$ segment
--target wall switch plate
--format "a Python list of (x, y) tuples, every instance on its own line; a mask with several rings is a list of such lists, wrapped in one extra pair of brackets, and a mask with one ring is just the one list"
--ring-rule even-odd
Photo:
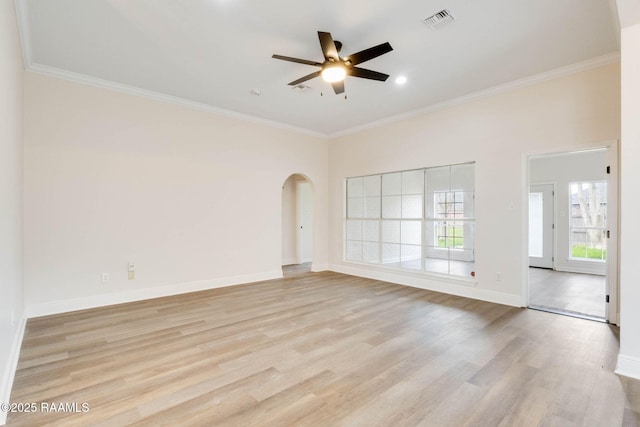
[(128, 274), (128, 279), (131, 280), (135, 279), (135, 271), (129, 271)]
[(109, 273), (102, 273), (102, 282), (105, 283), (109, 282), (110, 277)]
[(135, 272), (135, 264), (131, 262), (129, 262), (128, 265), (128, 271), (131, 272)]

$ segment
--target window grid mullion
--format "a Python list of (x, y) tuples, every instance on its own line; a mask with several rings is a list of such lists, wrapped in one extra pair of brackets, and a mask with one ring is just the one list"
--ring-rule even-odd
[[(386, 174), (377, 174), (378, 186), (377, 197), (379, 201), (378, 217), (371, 217), (371, 206), (367, 207), (367, 201), (374, 196), (366, 191), (371, 188), (371, 183), (365, 184), (364, 177), (356, 177), (347, 179), (361, 179), (361, 199), (362, 205), (360, 213), (357, 207), (353, 207), (352, 212), (358, 213), (358, 218), (349, 216), (349, 201), (353, 202), (352, 194), (354, 189), (358, 189), (358, 184), (354, 182), (352, 188), (347, 184), (347, 219), (359, 220), (360, 234), (359, 258), (364, 262), (372, 259), (370, 249), (374, 248), (371, 235), (365, 235), (365, 228), (368, 233), (377, 232), (377, 264), (385, 265), (383, 230), (388, 222), (397, 221), (398, 225), (389, 229), (389, 242), (398, 242), (397, 247), (387, 254), (390, 262), (395, 263), (395, 257), (398, 256), (398, 268), (416, 271), (415, 256), (420, 256), (419, 271), (425, 272), (438, 270), (427, 270), (427, 263), (428, 248), (445, 250), (443, 261), (446, 260), (446, 274), (453, 274), (451, 265), (453, 249), (470, 252), (472, 263), (475, 251), (473, 242), (474, 228), (469, 229), (466, 224), (475, 224), (474, 215), (466, 216), (464, 200), (468, 197), (475, 199), (475, 194), (465, 186), (462, 190), (454, 191), (452, 179), (454, 165), (448, 165), (446, 190), (429, 194), (428, 171), (438, 168), (425, 168), (417, 170), (394, 172), (400, 181), (389, 181), (387, 198), (391, 200), (384, 201), (383, 181)], [(411, 196), (421, 196), (421, 215), (414, 218), (404, 218), (410, 211), (415, 211), (415, 200), (405, 200), (405, 193), (412, 187)], [(405, 175), (405, 172), (422, 172), (420, 192), (416, 191), (417, 176)], [(419, 224), (420, 234), (413, 237), (415, 227), (408, 228), (410, 221)], [(414, 267), (403, 267), (403, 259), (408, 256)], [(397, 215), (386, 218), (383, 214), (383, 204), (390, 215), (395, 211)], [(371, 228), (370, 220), (377, 220), (377, 230)], [(465, 236), (471, 239), (471, 247), (465, 247)], [(432, 233), (436, 242), (430, 242), (428, 235)], [(345, 251), (349, 239), (345, 233)], [(474, 209), (473, 204), (466, 210), (470, 212)], [(429, 203), (433, 203), (433, 210), (428, 209)], [(438, 179), (439, 172), (435, 172), (434, 178)], [(464, 252), (455, 256), (465, 257)], [(462, 168), (462, 173), (470, 173)], [(406, 246), (407, 251), (403, 251), (403, 246)], [(369, 249), (365, 250), (365, 242)], [(388, 243), (395, 246), (397, 243)], [(394, 202), (399, 204), (394, 207)], [(429, 231), (432, 226), (434, 230)]]

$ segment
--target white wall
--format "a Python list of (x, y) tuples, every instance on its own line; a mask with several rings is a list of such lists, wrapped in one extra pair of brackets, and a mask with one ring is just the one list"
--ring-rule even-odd
[[(619, 63), (604, 66), (449, 108), (413, 117), (331, 140), (329, 148), (330, 179), (329, 184), (329, 243), (330, 265), (333, 270), (353, 273), (447, 292), (516, 305), (524, 304), (523, 284), (527, 262), (525, 243), (527, 226), (523, 200), (527, 198), (526, 155), (602, 146), (604, 141), (618, 141), (620, 129), (620, 96)], [(476, 285), (447, 280), (421, 278), (412, 275), (353, 265), (342, 262), (343, 244), (343, 182), (346, 177), (431, 166), (467, 162), (476, 160)]]
[[(14, 6), (13, 1), (1, 1), (0, 6), (0, 198), (0, 391), (0, 402), (8, 402), (10, 389), (24, 326), (23, 319), (24, 310), (22, 268), (22, 166), (23, 115), (22, 108), (23, 86), (23, 68), (18, 36)], [(0, 411), (0, 425), (5, 422), (6, 412)]]
[[(640, 13), (636, 13), (635, 25), (623, 28), (621, 32), (621, 48), (622, 119), (621, 160), (621, 181), (620, 192), (621, 196), (620, 263), (620, 319), (621, 323), (620, 344), (617, 372), (626, 375), (640, 379), (640, 341), (639, 337), (640, 325), (640, 271), (637, 265), (640, 258), (640, 224), (638, 220), (640, 209), (640, 200), (638, 188), (640, 180), (640, 107)], [(636, 11), (640, 12), (640, 6), (636, 3)]]
[[(24, 273), (26, 305), (30, 315), (35, 315), (280, 276), (282, 184), (293, 172), (305, 173), (315, 184), (316, 209), (315, 269), (326, 265), (327, 141), (321, 138), (89, 86), (29, 73), (25, 77), (25, 122)], [(127, 262), (136, 263), (136, 280), (127, 280)], [(101, 272), (110, 272), (110, 283), (101, 283)]]
[(569, 206), (570, 200), (569, 186), (571, 182), (606, 181), (607, 150), (596, 150), (574, 153), (567, 153), (551, 156), (544, 156), (531, 159), (530, 168), (530, 185), (554, 183), (555, 199), (555, 260), (554, 265), (557, 270), (605, 275), (605, 262), (570, 260), (570, 236), (569, 229), (570, 213)]

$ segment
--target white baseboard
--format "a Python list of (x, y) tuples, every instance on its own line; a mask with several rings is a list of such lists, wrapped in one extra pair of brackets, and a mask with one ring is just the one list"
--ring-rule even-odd
[(593, 268), (586, 267), (582, 267), (560, 266), (557, 265), (553, 267), (555, 271), (564, 272), (583, 274), (587, 274), (605, 276), (606, 273), (603, 267), (591, 267)]
[(415, 274), (383, 270), (376, 270), (355, 265), (331, 264), (328, 269), (336, 272), (346, 274), (394, 283), (468, 298), (517, 307), (522, 307), (522, 299), (520, 295), (510, 294), (484, 289), (480, 289), (476, 287), (476, 282), (465, 279), (430, 277)]
[(320, 264), (312, 263), (311, 270), (313, 272), (320, 272), (329, 270), (329, 268), (328, 264)]
[(640, 379), (640, 358), (619, 354), (617, 360), (617, 365), (615, 373), (619, 375), (636, 379)]
[(283, 277), (282, 270), (258, 273), (213, 279), (139, 289), (109, 294), (105, 294), (36, 304), (28, 304), (26, 308), (26, 316), (30, 318), (87, 309), (130, 302), (201, 291), (230, 286), (276, 279)]
[[(10, 399), (11, 391), (19, 359), (20, 352), (26, 325), (27, 317), (23, 315), (19, 323), (12, 342), (11, 341), (10, 353), (9, 357), (4, 367), (3, 374), (0, 385), (0, 403), (10, 403)], [(0, 411), (0, 425), (6, 425), (7, 412), (3, 411)]]

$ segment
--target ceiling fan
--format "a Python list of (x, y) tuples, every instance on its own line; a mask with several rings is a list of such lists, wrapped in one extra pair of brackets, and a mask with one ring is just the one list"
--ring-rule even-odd
[(330, 33), (318, 31), (319, 42), (325, 59), (324, 62), (319, 62), (285, 56), (274, 54), (272, 58), (319, 67), (319, 70), (293, 81), (287, 84), (291, 86), (296, 86), (315, 77), (322, 76), (325, 81), (330, 82), (336, 95), (344, 92), (344, 80), (346, 76), (358, 77), (368, 79), (382, 81), (386, 81), (389, 75), (355, 66), (387, 53), (393, 50), (390, 44), (386, 42), (350, 55), (345, 57), (338, 56), (343, 44), (339, 41), (334, 41)]

